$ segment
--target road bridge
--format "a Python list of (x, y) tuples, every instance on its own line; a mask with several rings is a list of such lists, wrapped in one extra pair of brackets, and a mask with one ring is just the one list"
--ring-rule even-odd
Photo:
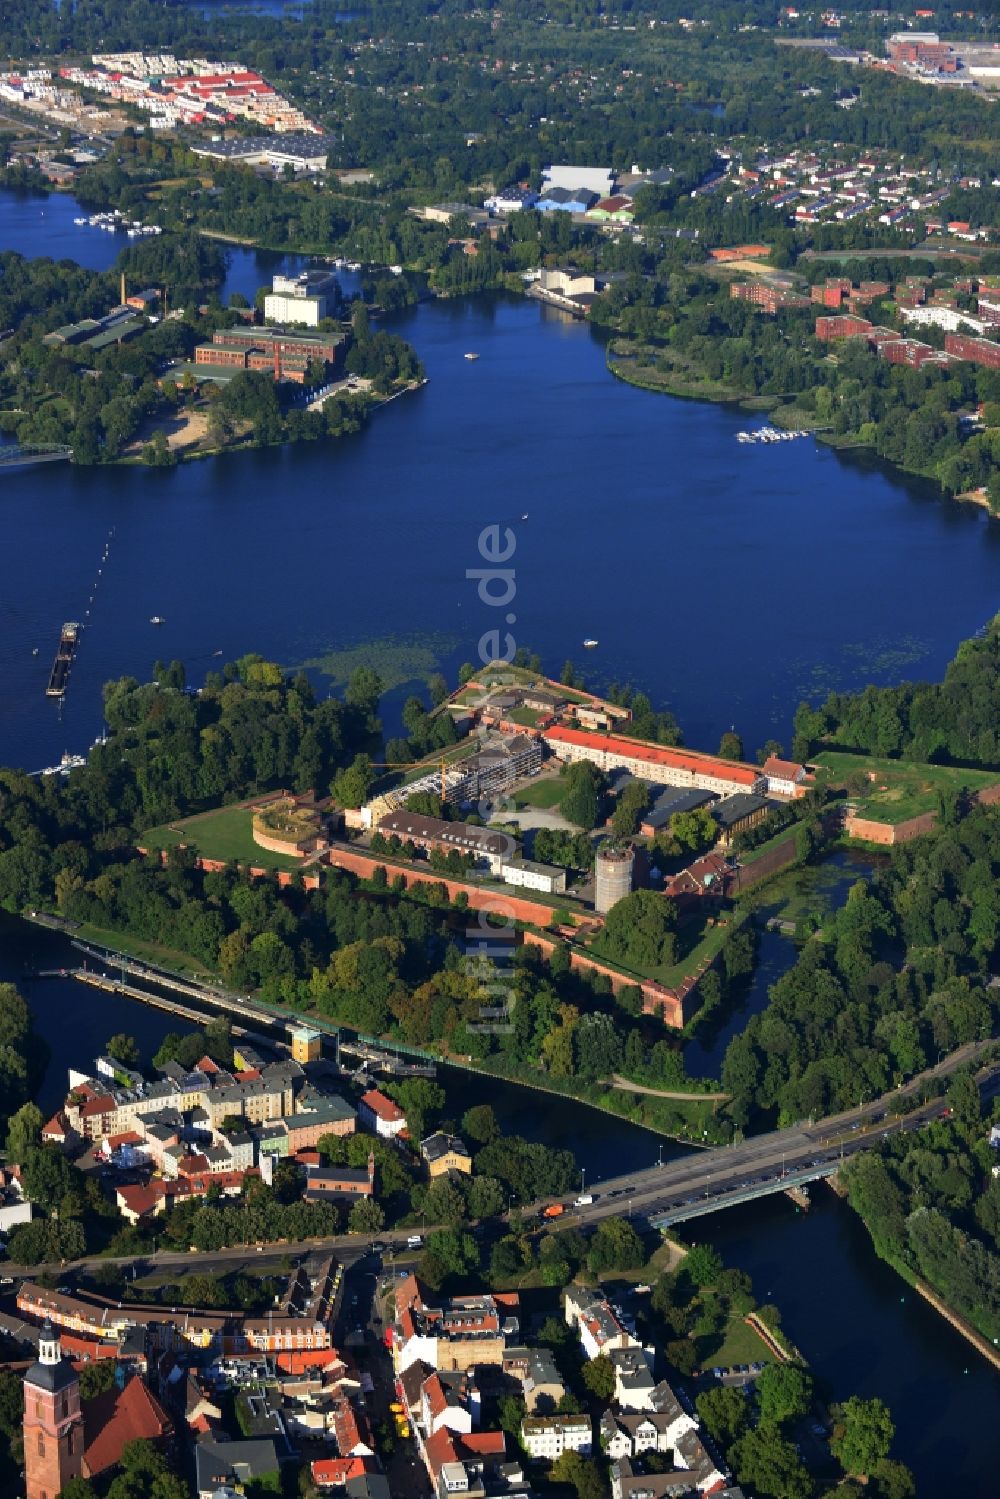
[[(574, 1209), (573, 1221), (581, 1227), (593, 1226), (613, 1214), (639, 1218), (656, 1228), (665, 1228), (732, 1206), (796, 1188), (835, 1174), (845, 1160), (894, 1134), (920, 1129), (947, 1112), (947, 1100), (938, 1097), (902, 1115), (898, 1112), (900, 1100), (911, 1099), (921, 1084), (935, 1078), (943, 1079), (963, 1065), (978, 1061), (993, 1041), (963, 1045), (906, 1087), (836, 1116), (753, 1137), (732, 1145), (707, 1148), (673, 1160), (662, 1162), (586, 1186), (594, 1201)], [(1000, 1086), (1000, 1062), (981, 1068), (978, 1079), (983, 1096), (990, 1097)]]

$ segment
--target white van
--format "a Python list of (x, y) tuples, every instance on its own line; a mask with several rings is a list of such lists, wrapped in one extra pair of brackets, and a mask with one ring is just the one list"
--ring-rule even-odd
[(574, 1205), (577, 1207), (592, 1205), (595, 1199), (593, 1194), (586, 1194), (578, 1197), (575, 1201)]
[(423, 1241), (422, 1237), (419, 1235), (410, 1235), (407, 1240), (407, 1247), (412, 1248), (418, 1248), (422, 1247)]

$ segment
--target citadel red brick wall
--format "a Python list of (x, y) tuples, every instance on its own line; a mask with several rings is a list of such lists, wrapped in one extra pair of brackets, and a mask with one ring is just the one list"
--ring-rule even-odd
[(485, 890), (477, 885), (449, 879), (433, 871), (395, 865), (375, 855), (347, 850), (338, 846), (327, 851), (325, 859), (330, 866), (348, 870), (363, 879), (370, 879), (378, 866), (384, 868), (390, 882), (401, 875), (407, 889), (420, 884), (444, 885), (452, 902), (460, 891), (468, 894), (469, 908), (477, 910), (496, 910), (503, 916), (540, 926), (547, 926), (552, 920), (553, 908), (511, 894)]
[[(680, 1029), (693, 1012), (694, 1005), (685, 1005), (696, 986), (700, 973), (674, 991), (652, 981), (637, 981), (570, 946), (570, 965), (573, 970), (599, 973), (609, 977), (614, 993), (628, 987), (639, 987), (643, 997), (643, 1013), (660, 1015), (665, 1025)], [(557, 941), (532, 931), (524, 931), (523, 938), (525, 945), (536, 946), (549, 957), (557, 945)]]

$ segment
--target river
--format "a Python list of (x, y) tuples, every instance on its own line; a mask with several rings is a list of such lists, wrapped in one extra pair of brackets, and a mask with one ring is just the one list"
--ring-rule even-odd
[[(791, 714), (804, 694), (897, 680), (911, 669), (932, 677), (997, 607), (1000, 533), (977, 508), (948, 504), (864, 459), (843, 457), (809, 441), (745, 448), (734, 439), (749, 418), (732, 409), (675, 401), (627, 387), (607, 374), (602, 343), (587, 326), (521, 298), (490, 297), (420, 304), (391, 323), (414, 344), (431, 377), (427, 388), (388, 407), (357, 439), (220, 457), (161, 472), (48, 466), (0, 476), (0, 499), (8, 547), (20, 560), (0, 596), (0, 761), (34, 768), (86, 747), (100, 730), (100, 685), (123, 672), (147, 677), (155, 657), (183, 656), (197, 676), (218, 649), (228, 658), (255, 649), (291, 667), (375, 642), (398, 689), (387, 710), (390, 719), (428, 661), (452, 673), (497, 621), (465, 575), (479, 564), (475, 538), (487, 522), (506, 521), (517, 530), (512, 634), (556, 672), (572, 656), (595, 685), (628, 679), (677, 713), (690, 744), (711, 748), (733, 723), (753, 747), (772, 734), (789, 744)], [(75, 224), (71, 197), (0, 198), (0, 244), (107, 265), (113, 237)], [(116, 530), (62, 712), (43, 695), (62, 620), (83, 619), (106, 538)], [(235, 251), (228, 289), (252, 292), (270, 267), (252, 252)], [(580, 650), (588, 635), (600, 639), (597, 651)]]
[[(554, 671), (572, 655), (596, 685), (628, 678), (678, 714), (690, 743), (710, 747), (734, 722), (752, 746), (771, 734), (788, 741), (790, 715), (802, 694), (940, 672), (958, 644), (996, 611), (1000, 528), (865, 459), (841, 457), (808, 441), (746, 451), (733, 438), (749, 419), (734, 411), (631, 390), (607, 376), (601, 342), (587, 327), (521, 299), (486, 297), (420, 306), (393, 320), (427, 365), (430, 385), (378, 415), (364, 434), (344, 442), (223, 457), (161, 473), (52, 466), (0, 476), (0, 513), (9, 557), (0, 604), (0, 762), (38, 766), (86, 745), (100, 729), (100, 684), (124, 671), (147, 676), (154, 656), (184, 656), (197, 674), (218, 648), (227, 658), (257, 649), (290, 666), (340, 652), (335, 671), (368, 641), (396, 684), (387, 718), (429, 662), (448, 670), (474, 655), (480, 634), (497, 623), (467, 580), (481, 526), (501, 519), (517, 529), (515, 635)], [(835, 1393), (880, 1393), (892, 1406), (899, 1428), (898, 1455), (916, 1470), (919, 1494), (993, 1495), (998, 1379), (878, 1262), (851, 1211), (817, 1190), (814, 1211), (801, 1216), (782, 1200), (704, 1220), (700, 1230), (780, 1304), (788, 1331)], [(53, 1050), (42, 1101), (57, 1104), (69, 1062), (88, 1059), (116, 1029), (134, 1033), (147, 1056), (180, 1020), (59, 979), (28, 988), (37, 1023)], [(498, 1103), (507, 1127), (573, 1149), (593, 1177), (654, 1152), (652, 1135), (566, 1100), (505, 1085), (477, 1084), (475, 1095)], [(107, 268), (118, 248), (111, 236), (77, 226), (72, 198), (0, 196), (0, 246)], [(42, 695), (61, 621), (82, 617), (110, 529), (115, 531), (62, 716)], [(0, 978), (14, 978), (61, 948), (62, 939), (9, 922), (0, 927)], [(252, 294), (275, 262), (236, 250), (227, 289)], [(763, 1004), (764, 978), (724, 1029)], [(787, 946), (777, 937), (766, 966), (778, 972)], [(722, 1035), (700, 1041), (706, 1071)], [(579, 641), (593, 634), (601, 646), (583, 659)], [(154, 612), (167, 618), (159, 631), (145, 623)]]
[[(812, 1188), (814, 1205), (806, 1215), (779, 1197), (698, 1220), (686, 1230), (689, 1242), (712, 1241), (729, 1265), (743, 1267), (752, 1277), (758, 1299), (778, 1304), (785, 1329), (835, 1399), (854, 1393), (882, 1396), (892, 1407), (898, 1430), (896, 1454), (915, 1470), (919, 1496), (961, 1494), (971, 1499), (990, 1499), (997, 1492), (992, 1473), (1000, 1398), (1000, 1379), (956, 1333), (874, 1256), (867, 1234), (851, 1210), (820, 1183)], [(456, 1122), (471, 1103), (491, 1102), (505, 1131), (573, 1150), (590, 1184), (611, 1173), (655, 1162), (661, 1140), (651, 1132), (555, 1095), (447, 1069), (440, 1075), (448, 1090), (448, 1110)], [(187, 1023), (156, 1010), (64, 979), (24, 983), (38, 1028), (52, 1050), (39, 1101), (45, 1111), (54, 1110), (64, 1097), (68, 1067), (87, 1064), (115, 1031), (134, 1035), (146, 1061), (169, 1031), (187, 1031)], [(75, 960), (66, 938), (0, 913), (0, 981), (20, 981), (27, 970), (62, 966)], [(680, 1154), (683, 1148), (663, 1141), (665, 1159)]]

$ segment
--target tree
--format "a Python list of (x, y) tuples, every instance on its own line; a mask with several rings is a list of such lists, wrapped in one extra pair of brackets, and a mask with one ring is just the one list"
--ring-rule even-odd
[(369, 1198), (360, 1198), (351, 1208), (348, 1220), (349, 1231), (353, 1233), (366, 1234), (378, 1233), (383, 1227), (385, 1220), (384, 1211), (378, 1203)]
[(84, 1363), (79, 1372), (80, 1393), (82, 1401), (87, 1401), (114, 1388), (116, 1381), (116, 1360), (108, 1358)]
[(831, 1449), (840, 1461), (847, 1473), (856, 1476), (866, 1476), (875, 1465), (887, 1457), (895, 1434), (894, 1422), (886, 1405), (877, 1397), (867, 1400), (852, 1395), (844, 1404), (836, 1421), (834, 1436), (831, 1441)]
[(709, 1433), (722, 1447), (727, 1449), (747, 1431), (749, 1423), (747, 1402), (740, 1390), (732, 1386), (720, 1386), (706, 1390), (697, 1396), (696, 1403), (699, 1416)]
[(742, 738), (733, 730), (724, 732), (721, 739), (718, 753), (720, 758), (737, 761), (742, 761), (744, 757), (744, 748)]
[(549, 1475), (552, 1482), (571, 1485), (575, 1491), (578, 1499), (603, 1499), (604, 1487), (597, 1469), (593, 1461), (585, 1459), (577, 1451), (567, 1450), (552, 1464)]
[(721, 1256), (711, 1245), (701, 1244), (695, 1246), (686, 1254), (682, 1263), (682, 1270), (694, 1285), (700, 1289), (707, 1287), (716, 1282), (724, 1267)]
[(747, 1432), (731, 1448), (731, 1459), (740, 1483), (766, 1499), (808, 1499), (812, 1492), (812, 1485), (808, 1474), (797, 1454), (794, 1446), (782, 1436), (778, 1427), (763, 1425)]
[(586, 1387), (595, 1398), (605, 1403), (611, 1400), (615, 1387), (615, 1368), (609, 1356), (602, 1354), (589, 1360), (583, 1367), (583, 1381)]
[(592, 1238), (588, 1262), (589, 1267), (593, 1273), (598, 1274), (607, 1270), (622, 1270), (635, 1268), (645, 1263), (646, 1256), (642, 1241), (630, 1221), (620, 1217), (608, 1217), (600, 1222)]
[(140, 1054), (137, 1042), (133, 1037), (124, 1033), (116, 1033), (107, 1040), (105, 1050), (107, 1055), (127, 1067), (135, 1069), (140, 1059)]
[(44, 1120), (42, 1113), (36, 1104), (29, 1101), (21, 1106), (11, 1117), (8, 1126), (6, 1145), (7, 1154), (10, 1161), (17, 1164), (23, 1164), (29, 1153), (40, 1146), (40, 1133)]
[(806, 1415), (812, 1404), (813, 1384), (811, 1376), (796, 1364), (768, 1364), (757, 1382), (757, 1392), (762, 1420), (779, 1424), (787, 1420)]
[(585, 830), (593, 830), (599, 819), (600, 801), (603, 779), (599, 771), (587, 761), (579, 761), (569, 766), (563, 771), (566, 787), (559, 804), (561, 813), (568, 821)]
[(471, 1106), (462, 1117), (462, 1135), (474, 1144), (485, 1145), (497, 1137), (500, 1132), (493, 1106), (485, 1104)]

